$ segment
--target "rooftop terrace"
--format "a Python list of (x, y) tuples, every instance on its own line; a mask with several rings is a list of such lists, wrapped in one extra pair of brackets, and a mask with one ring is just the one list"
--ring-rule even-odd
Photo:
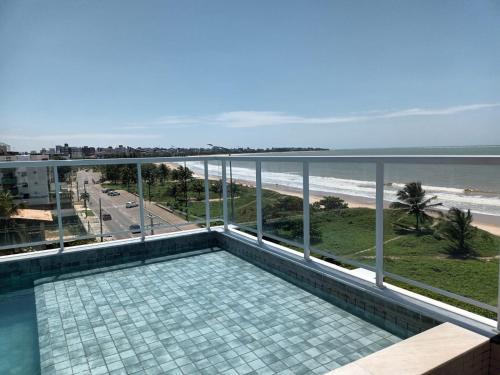
[[(369, 157), (263, 156), (205, 157), (1, 162), (0, 173), (12, 175), (12, 171), (37, 172), (36, 181), (46, 183), (51, 198), (45, 203), (19, 194), (17, 184), (2, 184), (11, 211), (3, 214), (0, 265), (0, 316), (6, 323), (0, 329), (6, 350), (0, 359), (2, 373), (120, 373), (292, 373), (371, 373), (366, 363), (387, 373), (400, 373), (404, 361), (411, 368), (405, 373), (446, 373), (453, 367), (455, 373), (493, 373), (497, 367), (495, 337), (498, 331), (498, 226), (494, 213), (498, 192), (484, 188), (488, 176), (498, 175), (499, 156), (385, 156)], [(453, 221), (453, 207), (466, 216), (469, 206), (472, 212), (466, 254), (446, 232)], [(407, 207), (398, 207), (393, 202), (406, 203), (398, 192), (421, 180), (425, 191), (419, 202), (436, 203), (416, 215)], [(52, 212), (52, 220), (20, 222), (19, 210)], [(414, 357), (430, 366), (413, 366), (408, 358), (387, 368), (387, 358), (407, 358), (396, 353), (415, 352)], [(450, 345), (454, 338), (462, 345)]]

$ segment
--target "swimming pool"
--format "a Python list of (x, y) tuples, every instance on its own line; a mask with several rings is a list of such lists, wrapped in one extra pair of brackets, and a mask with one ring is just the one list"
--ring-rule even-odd
[(7, 351), (14, 354), (22, 348), (23, 358), (30, 357), (24, 365), (28, 372), (18, 367), (20, 357), (2, 354), (3, 373), (42, 373), (103, 374), (107, 373), (238, 374), (254, 373), (265, 374), (321, 374), (400, 341), (399, 337), (223, 250), (159, 262), (117, 269), (101, 270), (85, 274), (77, 273), (58, 278), (39, 281), (31, 293), (4, 298), (3, 303), (10, 304), (10, 310), (1, 309), (1, 321), (22, 307), (23, 314), (14, 318), (17, 324), (9, 325), (12, 335), (17, 335), (18, 341), (7, 344)]
[(0, 374), (36, 374), (40, 373), (40, 368), (38, 338), (35, 303), (33, 289), (28, 289), (2, 295), (0, 297)]

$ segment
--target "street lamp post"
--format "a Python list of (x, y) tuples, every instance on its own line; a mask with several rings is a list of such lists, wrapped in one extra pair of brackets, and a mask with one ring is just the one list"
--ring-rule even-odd
[(102, 214), (102, 210), (101, 197), (99, 197), (99, 213), (100, 227), (100, 231), (101, 237), (100, 235), (101, 241), (102, 243), (103, 241), (103, 229)]

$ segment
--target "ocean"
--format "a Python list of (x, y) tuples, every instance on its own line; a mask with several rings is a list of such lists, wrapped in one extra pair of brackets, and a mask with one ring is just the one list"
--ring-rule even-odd
[[(445, 208), (457, 207), (464, 210), (469, 209), (474, 213), (489, 215), (500, 216), (500, 166), (417, 164), (386, 164), (385, 169), (384, 199), (388, 202), (396, 200), (396, 194), (407, 182), (420, 181), (429, 196), (437, 196), (436, 202), (441, 202)], [(312, 195), (336, 195), (371, 201), (375, 198), (375, 165), (368, 163), (310, 163), (310, 190)], [(359, 149), (284, 153), (288, 155), (453, 155), (500, 155), (500, 146), (476, 146), (472, 147), (438, 147)], [(266, 162), (262, 164), (262, 178), (263, 186), (297, 190), (302, 189), (302, 167), (300, 163)], [(233, 180), (255, 182), (255, 163), (232, 162)], [(209, 174), (213, 177), (220, 176), (220, 164), (211, 164), (209, 166)], [(203, 165), (199, 163), (189, 163), (189, 167), (199, 174), (203, 174)]]

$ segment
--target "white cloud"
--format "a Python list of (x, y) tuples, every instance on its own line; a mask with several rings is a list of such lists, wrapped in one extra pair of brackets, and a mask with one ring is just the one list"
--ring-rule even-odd
[(390, 111), (381, 111), (379, 110), (367, 112), (360, 114), (352, 114), (344, 116), (335, 116), (311, 117), (294, 115), (282, 112), (272, 111), (237, 111), (223, 112), (219, 114), (202, 116), (165, 116), (151, 122), (139, 124), (129, 124), (124, 126), (131, 129), (141, 129), (166, 126), (171, 127), (178, 127), (200, 125), (211, 125), (236, 128), (257, 127), (284, 125), (331, 125), (345, 123), (363, 122), (381, 119), (401, 118), (423, 116), (444, 116), (492, 108), (500, 107), (500, 103), (486, 103), (484, 104), (473, 104), (439, 108), (414, 108)]

